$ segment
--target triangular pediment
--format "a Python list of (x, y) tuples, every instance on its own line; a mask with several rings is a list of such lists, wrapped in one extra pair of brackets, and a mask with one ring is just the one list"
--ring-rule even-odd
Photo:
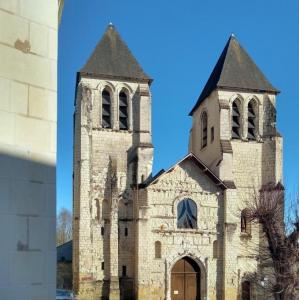
[(191, 163), (196, 171), (202, 174), (208, 178), (208, 180), (212, 182), (215, 186), (219, 187), (223, 190), (227, 188), (226, 184), (217, 177), (203, 162), (192, 153), (189, 153), (189, 154), (175, 164), (166, 171), (162, 170), (157, 175), (150, 179), (140, 185), (140, 188), (149, 187), (147, 186), (153, 185), (168, 175), (169, 175), (173, 172), (174, 172), (180, 167), (184, 168), (185, 163)]

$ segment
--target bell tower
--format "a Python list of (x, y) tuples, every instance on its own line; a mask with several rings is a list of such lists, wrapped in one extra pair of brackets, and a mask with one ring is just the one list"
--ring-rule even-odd
[[(276, 97), (279, 92), (267, 79), (245, 50), (239, 43), (233, 34), (229, 39), (195, 105), (190, 113), (193, 119), (188, 150), (198, 157), (226, 184), (227, 188), (224, 193), (224, 202), (223, 223), (219, 225), (221, 229), (220, 239), (224, 278), (222, 290), (225, 291), (224, 299), (236, 299), (237, 286), (245, 276), (241, 271), (252, 266), (258, 268), (257, 261), (250, 257), (248, 253), (257, 253), (259, 243), (263, 243), (258, 225), (252, 225), (250, 234), (243, 232), (240, 215), (240, 210), (244, 211), (248, 202), (252, 201), (255, 192), (259, 191), (262, 186), (270, 182), (275, 183), (282, 181), (282, 138), (276, 128)], [(252, 245), (251, 249), (248, 245)]]
[(152, 81), (142, 69), (112, 24), (111, 23), (85, 65), (77, 74), (76, 97), (74, 119), (74, 151), (73, 210), (74, 214), (73, 225), (74, 236), (73, 243), (73, 260), (74, 288), (81, 295), (90, 294), (111, 299), (119, 299), (121, 290), (125, 289), (127, 294), (133, 293), (134, 265), (134, 236), (132, 184), (136, 184), (150, 176), (152, 171), (153, 149), (151, 137), (151, 102), (150, 85)]
[[(189, 144), (189, 150), (195, 154), (224, 181), (235, 182), (241, 180), (239, 173), (247, 173), (246, 181), (254, 182), (258, 176), (260, 185), (270, 181), (277, 182), (282, 180), (281, 158), (281, 145), (282, 139), (276, 128), (276, 96), (279, 92), (267, 79), (244, 49), (233, 34), (228, 41), (204, 88), (190, 114), (193, 120)], [(248, 162), (248, 166), (243, 165)], [(241, 185), (246, 185), (244, 181)]]

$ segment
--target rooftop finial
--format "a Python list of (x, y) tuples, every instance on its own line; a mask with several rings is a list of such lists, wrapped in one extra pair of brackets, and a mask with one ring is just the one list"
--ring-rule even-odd
[(231, 33), (231, 37), (234, 38), (235, 38), (235, 34), (233, 33)]
[(110, 20), (109, 24), (110, 25), (108, 26), (113, 28), (114, 26), (112, 22)]

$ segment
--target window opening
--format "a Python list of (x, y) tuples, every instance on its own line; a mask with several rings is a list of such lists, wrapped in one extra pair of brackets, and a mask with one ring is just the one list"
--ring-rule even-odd
[(177, 209), (177, 227), (180, 228), (188, 228), (193, 229), (197, 228), (197, 208), (196, 204), (193, 200), (189, 199), (185, 199), (180, 202), (179, 203)]
[(106, 90), (105, 89), (102, 93), (102, 127), (105, 128), (111, 128), (111, 100), (110, 93)]

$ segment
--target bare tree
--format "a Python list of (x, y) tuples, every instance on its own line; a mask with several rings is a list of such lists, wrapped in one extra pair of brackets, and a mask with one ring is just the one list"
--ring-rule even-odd
[(275, 296), (276, 299), (298, 299), (299, 276), (299, 246), (298, 242), (299, 236), (299, 202), (297, 198), (293, 206), (291, 214), (286, 219), (290, 222), (284, 222), (284, 187), (280, 184), (274, 184), (270, 183), (262, 187), (261, 189), (248, 204), (247, 215), (250, 221), (260, 223), (264, 236), (264, 250), (262, 244), (259, 250), (260, 262), (271, 261), (271, 267), (273, 271), (272, 278), (270, 276), (270, 281), (267, 286)]
[(57, 217), (56, 228), (56, 245), (60, 245), (72, 239), (72, 216), (71, 212), (67, 209), (65, 208), (61, 208)]

